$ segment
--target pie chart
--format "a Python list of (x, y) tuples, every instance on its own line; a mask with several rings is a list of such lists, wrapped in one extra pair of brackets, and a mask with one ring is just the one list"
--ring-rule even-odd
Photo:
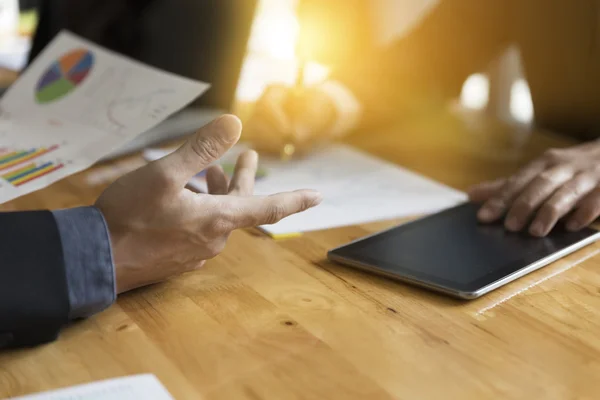
[(83, 49), (77, 49), (65, 54), (50, 65), (39, 80), (36, 86), (35, 95), (37, 102), (41, 104), (51, 103), (64, 97), (73, 91), (86, 79), (93, 67), (94, 63), (94, 56), (90, 51)]

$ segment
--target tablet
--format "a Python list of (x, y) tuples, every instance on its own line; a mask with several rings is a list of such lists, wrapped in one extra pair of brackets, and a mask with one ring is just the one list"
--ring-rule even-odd
[(476, 217), (477, 205), (466, 203), (416, 221), (399, 226), (353, 242), (330, 251), (327, 256), (331, 260), (464, 299), (476, 298), (548, 264), (597, 240), (600, 235), (598, 231), (588, 228), (575, 232), (569, 232), (559, 225), (547, 237), (541, 238), (532, 237), (526, 233), (513, 233), (506, 231), (501, 224), (489, 225), (479, 224)]

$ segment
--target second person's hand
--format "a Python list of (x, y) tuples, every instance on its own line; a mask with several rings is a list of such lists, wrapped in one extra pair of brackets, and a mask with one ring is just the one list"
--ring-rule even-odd
[(596, 141), (565, 149), (553, 149), (548, 151), (541, 157), (530, 163), (510, 178), (479, 184), (469, 191), (470, 200), (483, 203), (478, 215), (481, 222), (492, 222), (505, 218), (505, 227), (511, 231), (518, 231), (528, 228), (530, 234), (537, 236), (546, 236), (561, 218), (566, 218), (566, 228), (573, 231), (584, 228), (600, 216), (600, 142)]

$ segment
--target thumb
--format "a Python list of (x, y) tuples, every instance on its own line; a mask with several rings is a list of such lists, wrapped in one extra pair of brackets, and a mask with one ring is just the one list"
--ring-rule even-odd
[(166, 175), (176, 182), (177, 185), (185, 186), (190, 179), (199, 172), (209, 166), (212, 162), (217, 160), (236, 144), (240, 137), (241, 133), (242, 125), (240, 121), (236, 116), (230, 115), (223, 115), (201, 128), (180, 147), (176, 151), (157, 161), (160, 167)]

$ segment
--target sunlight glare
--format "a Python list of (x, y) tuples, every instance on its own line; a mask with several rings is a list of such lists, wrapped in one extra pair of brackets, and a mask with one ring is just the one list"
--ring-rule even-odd
[[(298, 67), (298, 61), (296, 55), (296, 46), (300, 32), (299, 22), (295, 11), (297, 0), (261, 0), (252, 29), (247, 55), (242, 69), (236, 97), (238, 101), (249, 102), (256, 101), (269, 84), (279, 83), (287, 85), (294, 84)], [(312, 62), (308, 62), (305, 71), (305, 83), (312, 84), (322, 81), (327, 77), (328, 69), (322, 65)]]

